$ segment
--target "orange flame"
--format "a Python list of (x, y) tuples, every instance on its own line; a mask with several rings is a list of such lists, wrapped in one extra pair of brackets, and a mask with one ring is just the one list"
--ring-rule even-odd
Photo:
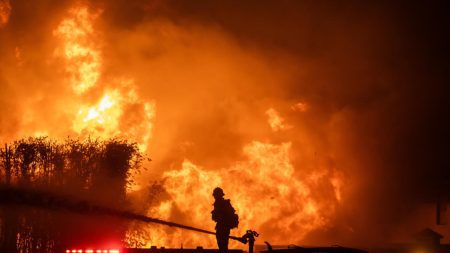
[(271, 108), (270, 108), (266, 111), (266, 115), (268, 116), (268, 122), (273, 131), (277, 131), (286, 130), (291, 128), (293, 127), (284, 123), (284, 120), (275, 109)]
[[(95, 101), (85, 103), (81, 102), (73, 115), (72, 129), (82, 136), (90, 135), (96, 137), (104, 138), (117, 137), (126, 138), (137, 142), (141, 150), (145, 151), (151, 137), (152, 127), (152, 122), (155, 112), (155, 106), (153, 102), (141, 100), (137, 94), (133, 79), (117, 78), (110, 86), (105, 88), (101, 96)], [(101, 69), (102, 65), (101, 52), (98, 45), (100, 43), (93, 25), (101, 12), (91, 13), (86, 6), (79, 6), (69, 10), (68, 15), (54, 31), (54, 35), (61, 39), (63, 45), (55, 51), (56, 56), (64, 57), (66, 61), (66, 69), (69, 74), (69, 82), (76, 95), (81, 99), (83, 95), (87, 95), (92, 88), (97, 88), (102, 75)], [(134, 112), (130, 112), (129, 108), (133, 108)], [(126, 114), (134, 114), (134, 118)]]
[[(244, 146), (243, 150), (246, 160), (240, 161), (220, 172), (200, 167), (186, 159), (178, 170), (171, 170), (163, 173), (164, 185), (168, 198), (148, 210), (148, 215), (213, 230), (214, 224), (209, 217), (213, 200), (211, 194), (212, 189), (217, 186), (223, 187), (226, 194), (232, 198), (232, 202), (240, 217), (240, 226), (233, 234), (240, 235), (247, 229), (254, 229), (261, 232), (263, 239), (278, 243), (287, 243), (300, 240), (313, 230), (326, 226), (341, 198), (342, 178), (330, 168), (318, 169), (300, 181), (290, 158), (292, 144), (289, 142), (276, 144), (254, 141)], [(81, 103), (74, 114), (72, 127), (75, 132), (81, 135), (92, 135), (103, 138), (119, 136), (136, 140), (144, 151), (151, 137), (152, 121), (155, 115), (155, 103), (147, 101), (142, 101), (139, 97), (132, 79), (117, 78), (96, 99)], [(102, 76), (101, 69), (101, 53), (97, 36), (93, 23), (99, 14), (91, 14), (86, 6), (70, 9), (68, 18), (63, 20), (54, 33), (62, 42), (62, 47), (55, 52), (66, 59), (69, 82), (76, 95), (81, 98), (95, 88), (99, 88)], [(140, 239), (143, 245), (160, 245), (178, 247), (180, 243), (193, 246), (200, 244), (204, 246), (215, 247), (214, 237), (184, 231), (152, 227), (147, 229), (146, 237)], [(274, 108), (269, 108), (266, 113), (270, 127), (276, 132), (291, 128)], [(331, 194), (322, 194), (320, 198), (313, 192), (320, 191), (320, 184), (326, 184), (334, 190)], [(298, 103), (292, 110), (306, 111), (306, 104)], [(134, 231), (131, 227), (127, 236), (129, 241), (135, 240)], [(129, 115), (137, 112), (141, 120), (137, 121)]]
[(67, 71), (70, 75), (71, 85), (75, 92), (79, 93), (83, 93), (96, 84), (100, 76), (101, 59), (100, 52), (96, 45), (92, 40), (92, 37), (96, 35), (92, 24), (98, 16), (98, 14), (92, 15), (86, 6), (82, 6), (80, 7), (69, 10), (69, 17), (63, 20), (54, 32), (55, 35), (63, 39), (64, 43), (63, 47), (55, 52), (58, 55), (63, 55), (67, 60)]
[[(186, 159), (179, 170), (165, 171), (164, 176), (164, 184), (169, 197), (147, 214), (166, 219), (177, 219), (177, 217), (185, 217), (180, 221), (192, 225), (199, 225), (212, 231), (215, 225), (211, 220), (210, 216), (213, 200), (211, 193), (216, 186), (224, 187), (225, 194), (231, 198), (232, 203), (240, 217), (239, 228), (232, 233), (240, 236), (248, 229), (254, 229), (262, 233), (261, 241), (266, 240), (277, 243), (290, 243), (290, 240), (300, 241), (307, 234), (313, 230), (326, 226), (327, 222), (332, 215), (341, 198), (340, 192), (341, 178), (330, 170), (323, 169), (320, 173), (311, 174), (303, 180), (299, 180), (295, 175), (295, 170), (290, 159), (291, 143), (272, 144), (254, 141), (244, 147), (243, 151), (247, 159), (236, 163), (231, 167), (220, 172), (208, 170), (197, 166)], [(146, 246), (153, 245), (177, 246), (181, 242), (185, 245), (190, 245), (194, 246), (200, 242), (214, 248), (215, 242), (214, 237), (201, 235), (180, 231), (155, 230), (150, 231), (151, 236)], [(336, 194), (330, 194), (323, 198), (318, 198), (312, 193), (319, 190), (318, 181), (323, 181), (334, 188)], [(241, 245), (232, 244), (236, 247)]]
[[(257, 140), (247, 141), (242, 150), (243, 158), (224, 168), (217, 170), (199, 166), (186, 157), (180, 167), (163, 172), (165, 194), (164, 199), (147, 210), (148, 215), (206, 229), (213, 230), (215, 225), (210, 218), (213, 200), (211, 193), (216, 186), (222, 187), (240, 216), (240, 227), (233, 231), (233, 235), (242, 235), (246, 229), (253, 229), (261, 233), (260, 241), (267, 240), (274, 243), (298, 243), (310, 232), (327, 226), (336, 209), (345, 198), (343, 186), (344, 178), (335, 168), (318, 166), (311, 172), (302, 170), (302, 166), (293, 163), (293, 140), (275, 143)], [(64, 117), (69, 119), (67, 133), (85, 137), (103, 138), (118, 137), (137, 142), (142, 151), (146, 151), (152, 139), (153, 123), (156, 113), (156, 102), (142, 98), (134, 78), (117, 74), (106, 76), (103, 63), (102, 47), (103, 43), (101, 33), (96, 28), (96, 23), (101, 15), (101, 11), (92, 11), (88, 7), (81, 5), (70, 9), (67, 14), (55, 28), (53, 34), (60, 44), (54, 51), (54, 58), (63, 60), (66, 75), (63, 84), (69, 86), (68, 105), (63, 109), (57, 108)], [(146, 232), (142, 238), (131, 226), (128, 232), (127, 239), (131, 241), (137, 238), (145, 245), (177, 247), (182, 243), (187, 246), (195, 246), (216, 247), (214, 237), (181, 230), (151, 226), (144, 229)], [(272, 107), (264, 112), (270, 127), (275, 134), (293, 128), (289, 121)], [(10, 9), (9, 1), (0, 0), (0, 26), (8, 21)], [(39, 116), (32, 109), (22, 115), (31, 126)], [(291, 107), (292, 111), (305, 112), (310, 106), (302, 101)], [(53, 129), (40, 126), (32, 129), (35, 135), (47, 135)], [(22, 58), (21, 48), (17, 46), (15, 55), (19, 63)], [(233, 247), (241, 246), (233, 243)]]

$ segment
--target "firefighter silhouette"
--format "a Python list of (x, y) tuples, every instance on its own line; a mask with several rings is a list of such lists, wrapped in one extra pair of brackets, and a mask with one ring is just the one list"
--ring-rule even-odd
[(219, 249), (219, 253), (226, 253), (228, 249), (228, 245), (230, 230), (237, 227), (239, 222), (239, 218), (231, 204), (229, 199), (224, 199), (223, 196), (225, 195), (223, 191), (220, 187), (216, 187), (213, 191), (213, 195), (215, 199), (214, 205), (213, 203), (214, 208), (211, 213), (212, 215), (212, 220), (216, 222), (216, 227), (215, 225), (217, 242)]

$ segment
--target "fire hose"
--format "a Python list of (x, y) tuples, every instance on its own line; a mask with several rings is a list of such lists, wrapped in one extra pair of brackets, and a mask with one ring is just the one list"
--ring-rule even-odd
[[(0, 205), (8, 204), (9, 205), (22, 205), (48, 209), (55, 210), (65, 210), (78, 213), (97, 214), (107, 215), (130, 220), (137, 220), (148, 223), (153, 223), (197, 232), (212, 235), (216, 235), (216, 233), (214, 232), (198, 228), (177, 223), (150, 217), (132, 212), (92, 204), (86, 201), (78, 201), (46, 192), (42, 192), (34, 190), (21, 189), (7, 186), (0, 186)], [(229, 239), (235, 240), (245, 244), (249, 243), (249, 253), (253, 253), (254, 239), (260, 235), (256, 231), (248, 230), (242, 237), (229, 236)]]

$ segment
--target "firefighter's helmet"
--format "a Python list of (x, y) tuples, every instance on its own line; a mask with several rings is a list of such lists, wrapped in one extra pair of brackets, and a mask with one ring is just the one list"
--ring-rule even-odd
[(220, 187), (216, 187), (213, 191), (213, 196), (216, 197), (223, 197), (225, 195), (223, 191)]

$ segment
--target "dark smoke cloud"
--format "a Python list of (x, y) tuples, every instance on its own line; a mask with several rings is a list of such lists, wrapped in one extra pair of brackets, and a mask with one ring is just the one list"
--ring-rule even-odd
[[(279, 1), (131, 1), (90, 2), (93, 7), (103, 7), (105, 35), (106, 76), (112, 76), (118, 71), (136, 78), (144, 97), (157, 100), (158, 112), (151, 155), (155, 161), (152, 166), (155, 175), (186, 157), (207, 168), (222, 168), (239, 159), (242, 145), (253, 139), (263, 139), (275, 142), (291, 140), (297, 150), (310, 149), (318, 155), (295, 158), (296, 168), (313, 169), (312, 160), (317, 156), (342, 170), (348, 179), (343, 204), (332, 227), (309, 235), (306, 242), (370, 243), (378, 238), (391, 240), (398, 233), (409, 234), (417, 227), (408, 223), (425, 204), (433, 203), (439, 194), (449, 196), (450, 173), (448, 81), (449, 59), (448, 8), (440, 3), (383, 2)], [(51, 55), (55, 42), (49, 36), (72, 1), (24, 1), (14, 0), (9, 22), (0, 32), (0, 105), (3, 111), (0, 120), (2, 137), (14, 135), (24, 123), (21, 116), (27, 106), (35, 106), (40, 101), (32, 100), (42, 94), (42, 105), (52, 108), (58, 105), (58, 95), (68, 93), (64, 88), (52, 84), (59, 82), (41, 55)], [(294, 128), (281, 134), (271, 134), (264, 113), (269, 107), (275, 107)], [(17, 63), (14, 51), (17, 46), (22, 49), (25, 62), (20, 72), (11, 67)], [(293, 112), (289, 107), (300, 101), (306, 101), (311, 109), (302, 114)], [(63, 115), (49, 117), (50, 122), (67, 122)], [(438, 228), (449, 238), (450, 234), (447, 228)]]

